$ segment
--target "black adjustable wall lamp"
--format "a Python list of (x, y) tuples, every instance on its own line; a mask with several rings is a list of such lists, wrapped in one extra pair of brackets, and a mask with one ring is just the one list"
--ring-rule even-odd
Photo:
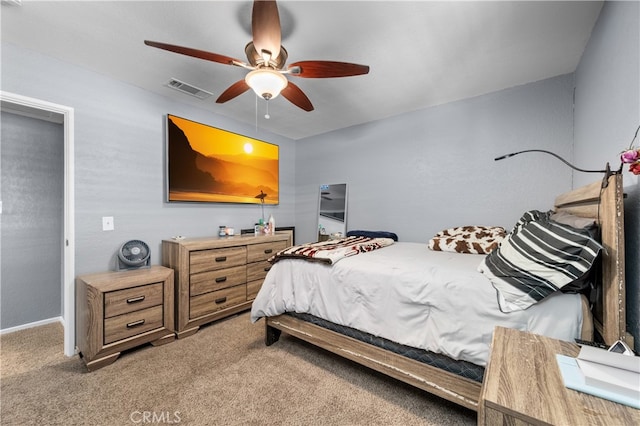
[(500, 156), (495, 158), (494, 161), (497, 161), (511, 157), (519, 154), (531, 152), (539, 152), (547, 154), (552, 156), (558, 159), (568, 166), (577, 171), (589, 173), (603, 173), (605, 174), (602, 185), (603, 188), (607, 187), (608, 183), (608, 179), (610, 175), (621, 173), (621, 169), (617, 171), (611, 171), (609, 163), (606, 164), (606, 168), (603, 170), (588, 170), (576, 167), (558, 155), (552, 152), (544, 150), (534, 149), (529, 150), (525, 150)]

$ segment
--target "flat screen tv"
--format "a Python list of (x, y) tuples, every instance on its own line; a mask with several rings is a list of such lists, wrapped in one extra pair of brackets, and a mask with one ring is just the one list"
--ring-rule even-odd
[(167, 198), (168, 202), (204, 202), (249, 203), (279, 204), (279, 146), (168, 114), (167, 119), (167, 152), (166, 156)]

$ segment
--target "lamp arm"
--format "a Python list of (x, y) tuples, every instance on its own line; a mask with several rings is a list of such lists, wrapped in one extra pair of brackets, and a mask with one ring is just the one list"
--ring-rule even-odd
[(495, 158), (494, 161), (498, 161), (507, 158), (523, 153), (532, 152), (540, 152), (545, 153), (551, 155), (561, 161), (565, 164), (573, 169), (581, 172), (594, 173), (604, 173), (606, 174), (611, 172), (608, 170), (586, 170), (575, 166), (570, 163), (558, 155), (552, 152), (544, 150), (534, 149), (529, 150), (525, 150), (513, 153), (508, 154)]

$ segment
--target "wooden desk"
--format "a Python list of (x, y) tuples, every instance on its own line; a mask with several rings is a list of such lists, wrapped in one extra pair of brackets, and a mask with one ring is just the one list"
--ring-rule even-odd
[(480, 399), (477, 422), (481, 425), (607, 425), (640, 425), (640, 410), (565, 388), (559, 368), (556, 361), (556, 353), (575, 357), (579, 352), (578, 345), (512, 329), (497, 327), (494, 332), (490, 359), (486, 369)]

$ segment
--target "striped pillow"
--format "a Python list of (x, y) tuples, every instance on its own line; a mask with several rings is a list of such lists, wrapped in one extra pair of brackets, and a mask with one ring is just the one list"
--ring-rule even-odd
[(497, 250), (493, 251), (483, 259), (478, 269), (487, 276), (496, 290), (501, 311), (508, 312), (525, 309), (566, 286), (588, 278), (589, 272), (602, 247), (592, 236), (593, 229), (578, 229), (550, 220), (550, 212), (546, 213), (535, 210), (525, 212), (512, 231), (500, 244)]

